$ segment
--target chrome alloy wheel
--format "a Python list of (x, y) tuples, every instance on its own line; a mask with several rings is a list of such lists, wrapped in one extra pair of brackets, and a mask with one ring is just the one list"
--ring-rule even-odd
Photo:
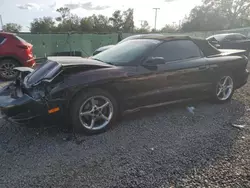
[(228, 99), (231, 95), (233, 91), (233, 81), (231, 77), (229, 76), (225, 76), (223, 77), (222, 77), (220, 81), (218, 83), (216, 89), (216, 94), (218, 99), (222, 101), (224, 101)]
[(98, 130), (102, 129), (109, 124), (113, 116), (113, 105), (112, 103), (107, 97), (103, 96), (94, 96), (89, 98), (81, 105), (80, 109), (79, 114), (80, 121), (82, 125), (83, 126), (87, 129), (92, 130)]

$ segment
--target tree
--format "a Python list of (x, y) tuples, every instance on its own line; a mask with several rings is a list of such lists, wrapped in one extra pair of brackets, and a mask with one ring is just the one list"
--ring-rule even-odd
[(141, 21), (141, 27), (140, 28), (136, 28), (134, 31), (137, 33), (146, 33), (150, 32), (150, 27), (147, 21), (146, 20), (142, 20), (144, 21)]
[(166, 24), (160, 31), (160, 32), (167, 33), (173, 33), (178, 31), (178, 28), (174, 25), (170, 25)]
[(113, 16), (109, 18), (110, 21), (114, 30), (115, 31), (117, 32), (121, 30), (123, 26), (123, 17), (120, 10), (116, 10), (112, 15)]
[(21, 31), (22, 27), (21, 25), (14, 23), (8, 23), (4, 25), (3, 26), (3, 31), (17, 33)]
[(56, 18), (56, 20), (60, 22), (65, 20), (66, 19), (67, 19), (71, 16), (70, 9), (66, 7), (62, 7), (56, 10), (61, 16)]
[(183, 23), (182, 30), (187, 32), (194, 31), (200, 31), (228, 29), (243, 27), (250, 26), (250, 0), (203, 0), (203, 4), (194, 8), (190, 13)]
[(218, 11), (219, 12), (220, 12), (223, 17), (227, 18), (228, 22), (228, 28), (232, 28), (239, 27), (249, 26), (250, 14), (250, 0), (203, 0), (204, 6), (205, 6)]
[(228, 20), (226, 17), (222, 16), (220, 12), (215, 9), (211, 9), (210, 7), (204, 6), (197, 6), (199, 7), (195, 7), (190, 13), (189, 17), (185, 19), (182, 26), (182, 30), (186, 32), (197, 31), (207, 31), (220, 30), (227, 29), (228, 27)]
[(53, 18), (49, 17), (45, 17), (41, 18), (37, 18), (32, 21), (30, 25), (30, 29), (31, 33), (49, 33), (55, 31), (55, 21), (54, 23)]
[(61, 23), (59, 23), (56, 30), (59, 32), (69, 32), (73, 31), (76, 32), (81, 30), (80, 23), (81, 25), (81, 18), (79, 16), (71, 14), (68, 18), (63, 19)]
[(119, 11), (121, 10), (116, 10), (109, 19), (109, 21), (110, 21), (114, 31), (116, 32), (120, 31), (125, 32), (133, 32), (134, 28), (134, 10), (130, 8), (129, 9), (123, 12)]
[(109, 24), (110, 22), (108, 17), (101, 15), (94, 15), (92, 16), (93, 24), (93, 29), (94, 31), (99, 33), (102, 32), (110, 32), (111, 30), (111, 26)]
[(134, 10), (130, 8), (129, 9), (123, 12), (123, 32), (133, 32), (134, 28)]
[(84, 32), (93, 32), (94, 28), (94, 21), (92, 17), (84, 17), (86, 18), (82, 18), (80, 22), (80, 30)]

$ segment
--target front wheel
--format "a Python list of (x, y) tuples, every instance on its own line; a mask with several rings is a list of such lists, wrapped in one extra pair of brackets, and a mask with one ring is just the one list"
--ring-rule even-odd
[(117, 103), (113, 96), (111, 96), (108, 92), (101, 90), (99, 90), (95, 89), (97, 90), (92, 90), (85, 93), (82, 93), (77, 96), (74, 101), (71, 107), (71, 117), (73, 125), (73, 128), (78, 132), (83, 132), (87, 134), (95, 134), (103, 132), (110, 128), (111, 126), (115, 121), (117, 117), (118, 110)]
[(227, 75), (219, 78), (219, 79), (215, 85), (214, 96), (215, 102), (222, 103), (229, 101), (232, 97), (234, 92), (234, 81), (232, 76), (228, 75)]

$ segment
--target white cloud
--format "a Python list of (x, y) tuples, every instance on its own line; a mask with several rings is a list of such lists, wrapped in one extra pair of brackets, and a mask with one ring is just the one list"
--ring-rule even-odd
[(100, 5), (96, 6), (92, 6), (94, 5), (90, 2), (85, 3), (81, 4), (81, 8), (88, 10), (103, 10), (108, 8), (111, 6), (98, 6)]
[(165, 0), (165, 2), (170, 3), (170, 2), (179, 1), (177, 0)]
[(52, 9), (55, 9), (57, 4), (56, 3), (55, 1), (53, 4), (52, 4), (48, 6)]
[(25, 4), (17, 4), (16, 7), (20, 9), (27, 10), (36, 9), (37, 10), (41, 10), (41, 6), (35, 3), (29, 3)]
[(95, 6), (91, 3), (93, 2), (88, 2), (84, 3), (70, 3), (64, 4), (64, 7), (66, 7), (72, 10), (80, 8), (87, 10), (104, 10), (110, 7), (111, 6), (98, 6), (100, 5)]

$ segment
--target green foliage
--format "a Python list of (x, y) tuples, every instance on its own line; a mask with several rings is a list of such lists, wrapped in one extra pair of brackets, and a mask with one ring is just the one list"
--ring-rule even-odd
[(161, 30), (160, 32), (165, 33), (174, 33), (178, 32), (179, 27), (178, 29), (178, 27), (174, 25), (170, 25), (166, 24)]
[(4, 25), (3, 26), (3, 31), (8, 32), (10, 32), (17, 33), (21, 31), (22, 27), (21, 25), (14, 23), (8, 23)]
[(141, 21), (141, 27), (139, 28), (135, 28), (134, 31), (136, 33), (149, 33), (150, 32), (150, 28), (149, 24), (146, 20), (142, 20), (144, 21)]
[[(208, 31), (228, 29), (244, 27), (250, 26), (250, 0), (203, 0), (202, 5), (194, 7), (186, 18), (182, 22), (181, 28), (175, 25), (166, 25), (158, 31), (151, 30), (147, 21), (141, 21), (141, 28), (135, 28), (134, 23), (134, 10), (130, 8), (125, 11), (117, 10), (113, 13), (111, 17), (107, 17), (103, 15), (94, 15), (82, 18), (76, 15), (72, 14), (69, 8), (62, 7), (56, 10), (61, 15), (54, 19), (50, 17), (46, 17), (34, 19), (31, 25), (30, 29), (32, 33), (68, 32), (100, 33), (121, 32), (130, 33), (134, 32), (137, 33), (160, 32), (169, 33), (182, 31), (186, 32), (199, 31)], [(13, 25), (8, 25), (9, 31), (19, 31), (21, 27), (16, 27)]]
[(185, 20), (182, 26), (182, 30), (186, 32), (195, 31), (209, 31), (227, 29), (246, 27), (250, 26), (250, 0), (203, 0), (203, 4), (201, 6), (197, 6), (193, 8), (189, 15)]
[[(133, 32), (134, 28), (134, 22), (133, 13), (134, 15), (133, 9), (129, 9), (123, 12), (119, 10), (115, 11), (112, 16), (109, 18), (103, 15), (94, 15), (87, 17), (82, 18), (78, 16), (71, 13), (69, 8), (62, 7), (56, 10), (61, 15), (55, 18), (55, 21), (49, 17), (34, 19), (29, 30), (33, 33), (39, 33), (62, 32), (84, 32), (101, 33), (116, 32), (120, 31), (125, 32)], [(56, 26), (56, 22), (59, 24)]]
[(53, 19), (54, 18), (48, 17), (44, 17), (42, 18), (37, 18), (32, 21), (30, 25), (30, 29), (31, 33), (48, 33), (52, 32), (56, 30), (55, 23)]

